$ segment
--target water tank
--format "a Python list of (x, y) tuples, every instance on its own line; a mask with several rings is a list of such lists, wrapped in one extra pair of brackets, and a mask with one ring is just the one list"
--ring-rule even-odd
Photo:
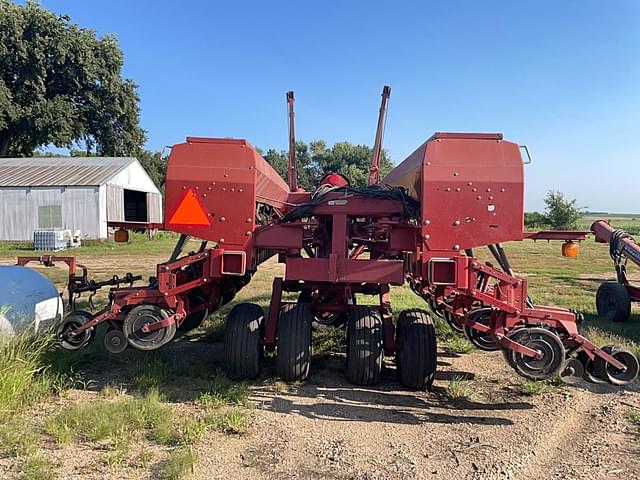
[(40, 333), (52, 327), (59, 322), (63, 315), (63, 305), (61, 296), (55, 287), (47, 277), (38, 272), (25, 267), (17, 266), (0, 266), (0, 335), (17, 333), (29, 329), (36, 333)]

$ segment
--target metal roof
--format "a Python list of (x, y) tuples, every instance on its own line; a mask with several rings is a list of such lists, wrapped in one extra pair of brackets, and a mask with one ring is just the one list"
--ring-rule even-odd
[(28, 158), (0, 158), (0, 187), (62, 186), (99, 186), (105, 184), (112, 178), (137, 160), (132, 157), (30, 157)]

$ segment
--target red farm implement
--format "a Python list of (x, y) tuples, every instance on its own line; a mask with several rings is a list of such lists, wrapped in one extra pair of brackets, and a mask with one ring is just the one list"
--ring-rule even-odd
[(612, 228), (606, 221), (600, 220), (593, 223), (591, 228), (597, 242), (608, 243), (611, 257), (614, 262), (617, 280), (616, 282), (603, 282), (598, 289), (596, 296), (596, 308), (599, 316), (615, 322), (623, 322), (629, 319), (631, 311), (631, 302), (640, 302), (640, 287), (632, 283), (627, 274), (626, 265), (629, 260), (640, 266), (640, 247), (633, 238), (625, 231)]
[[(258, 377), (264, 350), (276, 351), (278, 374), (286, 380), (304, 380), (310, 372), (312, 330), (319, 325), (347, 329), (347, 376), (354, 384), (373, 385), (380, 375), (384, 355), (394, 356), (402, 385), (417, 389), (431, 386), (436, 368), (436, 339), (434, 326), (426, 310), (413, 309), (400, 312), (394, 324), (389, 286), (408, 283), (415, 293), (483, 350), (502, 350), (507, 362), (523, 377), (538, 380), (561, 374), (595, 377), (618, 385), (630, 383), (638, 375), (638, 361), (631, 353), (611, 347), (599, 348), (578, 332), (578, 314), (566, 309), (534, 304), (527, 292), (527, 280), (514, 275), (501, 243), (529, 238), (571, 241), (585, 239), (585, 232), (523, 232), (524, 165), (520, 147), (497, 134), (435, 133), (384, 178), (379, 180), (379, 160), (382, 147), (384, 119), (390, 88), (384, 87), (368, 185), (358, 188), (337, 172), (326, 175), (312, 192), (297, 187), (292, 91), (287, 96), (291, 121), (288, 185), (245, 139), (190, 138), (172, 148), (167, 169), (164, 229), (182, 234), (169, 260), (157, 266), (157, 276), (146, 286), (111, 287), (108, 306), (96, 313), (74, 312), (68, 316), (59, 331), (62, 346), (76, 350), (89, 344), (99, 323), (109, 322), (104, 345), (114, 353), (129, 346), (142, 350), (155, 350), (173, 339), (177, 329), (195, 328), (206, 315), (226, 303), (250, 281), (260, 263), (276, 254), (285, 267), (285, 275), (274, 279), (270, 305), (266, 313), (257, 304), (236, 304), (227, 318), (224, 343), (227, 368), (239, 377)], [(488, 247), (498, 265), (480, 262), (473, 254), (478, 247)], [(376, 306), (356, 305), (356, 293), (377, 297)], [(189, 237), (201, 239), (199, 250), (186, 254), (182, 252)], [(297, 303), (283, 300), (283, 292), (297, 292)]]

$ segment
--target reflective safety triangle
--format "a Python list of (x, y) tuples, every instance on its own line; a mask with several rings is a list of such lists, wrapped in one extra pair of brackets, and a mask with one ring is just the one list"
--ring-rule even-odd
[(193, 225), (210, 225), (210, 221), (208, 216), (201, 203), (196, 196), (192, 189), (189, 189), (173, 214), (169, 222), (170, 224)]

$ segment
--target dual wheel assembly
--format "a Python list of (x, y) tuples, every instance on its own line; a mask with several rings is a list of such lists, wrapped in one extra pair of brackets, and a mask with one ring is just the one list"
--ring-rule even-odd
[[(429, 388), (433, 382), (436, 368), (436, 342), (435, 329), (427, 312), (420, 310), (406, 310), (398, 317), (396, 363), (401, 383), (408, 388), (417, 389)], [(351, 383), (364, 386), (373, 385), (379, 381), (383, 366), (384, 347), (384, 331), (382, 319), (378, 307), (351, 305), (348, 310), (347, 331), (347, 361), (346, 376)], [(255, 378), (259, 376), (264, 355), (262, 340), (264, 336), (264, 312), (259, 305), (247, 303), (236, 305), (228, 316), (225, 329), (224, 350), (225, 362), (232, 375), (243, 378)], [(302, 381), (309, 377), (312, 353), (312, 336), (314, 316), (309, 303), (284, 304), (279, 313), (276, 349), (276, 373), (285, 381)]]

